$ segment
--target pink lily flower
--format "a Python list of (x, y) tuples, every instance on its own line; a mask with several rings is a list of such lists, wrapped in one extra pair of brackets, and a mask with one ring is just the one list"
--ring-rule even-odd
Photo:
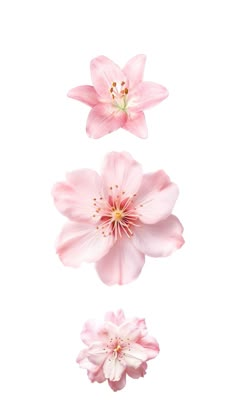
[(97, 271), (102, 281), (108, 285), (128, 283), (135, 279), (141, 271), (145, 261), (145, 254), (152, 257), (165, 257), (183, 245), (184, 241), (182, 235), (183, 227), (177, 218), (171, 214), (173, 208), (178, 195), (178, 188), (162, 170), (156, 172), (143, 175), (141, 165), (133, 159), (131, 155), (125, 152), (120, 153), (111, 152), (105, 158), (101, 176), (95, 171), (88, 169), (78, 170), (67, 174), (66, 181), (55, 185), (52, 192), (57, 209), (71, 221), (65, 226), (60, 235), (57, 244), (57, 252), (62, 262), (68, 266), (79, 267), (82, 262), (95, 262)]
[(113, 391), (121, 390), (126, 384), (126, 374), (135, 380), (146, 375), (147, 361), (156, 357), (159, 352), (159, 346), (155, 338), (148, 335), (145, 320), (137, 318), (126, 319), (122, 310), (118, 310), (117, 314), (110, 312), (106, 313), (103, 323), (95, 320), (90, 320), (85, 323), (81, 336), (82, 341), (87, 345), (87, 348), (81, 351), (77, 358), (77, 363), (79, 363), (81, 368), (87, 369), (88, 376), (91, 382), (96, 382), (101, 383), (107, 380), (109, 385)]
[(123, 70), (116, 64), (108, 58), (104, 56), (100, 56), (92, 60), (90, 65), (91, 73), (91, 78), (94, 86), (79, 86), (72, 89), (68, 92), (68, 96), (72, 98), (80, 101), (92, 107), (88, 117), (86, 129), (88, 136), (97, 139), (122, 127), (140, 138), (147, 138), (148, 134), (144, 112), (143, 111), (157, 104), (163, 100), (168, 96), (168, 92), (166, 88), (153, 82), (144, 82), (143, 77), (146, 55), (140, 54), (128, 61)]

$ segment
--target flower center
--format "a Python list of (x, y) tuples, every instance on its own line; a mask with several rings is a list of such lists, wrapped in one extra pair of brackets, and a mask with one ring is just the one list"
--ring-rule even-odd
[(107, 198), (105, 200), (102, 196), (98, 199), (94, 196), (93, 201), (94, 212), (92, 216), (98, 223), (96, 227), (97, 231), (102, 233), (103, 237), (107, 237), (109, 235), (114, 235), (115, 239), (121, 238), (124, 233), (129, 239), (133, 234), (133, 227), (139, 226), (137, 222), (139, 215), (134, 203), (134, 198), (136, 194), (127, 197), (125, 191), (120, 190), (119, 186), (115, 185), (114, 187), (109, 187), (110, 192)]
[(111, 96), (113, 105), (119, 109), (125, 111), (126, 111), (128, 103), (128, 89), (129, 88), (125, 87), (126, 82), (122, 81), (123, 82), (113, 82), (110, 89)]
[(123, 217), (124, 215), (122, 210), (116, 210), (112, 212), (112, 216), (115, 222), (116, 221), (120, 221)]
[(120, 345), (118, 344), (116, 348), (114, 350), (115, 353), (119, 353), (122, 349)]

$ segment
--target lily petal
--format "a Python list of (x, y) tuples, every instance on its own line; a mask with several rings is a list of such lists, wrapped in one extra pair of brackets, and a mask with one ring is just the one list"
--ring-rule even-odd
[(169, 178), (164, 171), (157, 171), (157, 172), (144, 175), (142, 181), (141, 186), (138, 192), (135, 202), (136, 207), (139, 209), (139, 217), (140, 221), (144, 223), (151, 224), (156, 223), (161, 220), (164, 219), (170, 215), (175, 203), (179, 193), (178, 188), (174, 183), (171, 183)]
[(131, 109), (133, 108), (134, 110), (139, 111), (147, 109), (156, 105), (162, 101), (168, 96), (168, 92), (166, 88), (161, 85), (158, 84), (153, 82), (146, 82), (146, 81), (140, 83), (132, 94), (132, 97), (129, 105)]
[(104, 56), (99, 56), (91, 61), (90, 67), (91, 71), (91, 78), (94, 86), (97, 92), (101, 97), (106, 98), (111, 98), (110, 88), (111, 88), (113, 82), (119, 82), (126, 81), (126, 77), (118, 65), (108, 58)]
[(97, 262), (96, 269), (102, 281), (108, 285), (120, 284), (120, 285), (128, 283), (136, 279), (140, 273), (144, 264), (145, 260), (144, 254), (137, 250), (134, 246), (131, 240), (125, 237), (121, 237), (115, 244), (105, 256)]
[(167, 218), (163, 220), (158, 223), (150, 225), (143, 225), (138, 229), (136, 229), (133, 238), (134, 245), (142, 252), (152, 257), (162, 257), (169, 256), (173, 252), (178, 249), (184, 244), (184, 240), (182, 236), (183, 228), (177, 217), (172, 215)]
[(148, 131), (146, 123), (145, 114), (141, 111), (135, 113), (130, 112), (128, 115), (128, 118), (123, 128), (140, 138), (145, 139), (148, 137)]
[(67, 96), (73, 99), (79, 100), (79, 101), (84, 103), (92, 107), (94, 107), (98, 102), (98, 95), (94, 87), (93, 86), (85, 85), (84, 86), (80, 86), (73, 88), (68, 92)]
[(74, 223), (74, 222), (66, 224), (59, 237), (57, 247), (57, 252), (64, 265), (74, 267), (79, 267), (82, 262), (95, 262), (104, 256), (112, 246), (114, 240), (112, 235), (108, 235), (107, 237), (103, 237), (95, 225), (91, 225), (91, 223), (83, 221)]
[(88, 116), (86, 129), (88, 136), (92, 138), (97, 139), (122, 127), (123, 127), (126, 122), (127, 118), (127, 114), (122, 110), (118, 110), (114, 107), (111, 106), (113, 105), (100, 103), (93, 108), (91, 110)]
[(146, 56), (143, 54), (139, 54), (134, 57), (128, 61), (123, 70), (124, 73), (129, 81), (129, 89), (131, 89), (136, 85), (140, 83), (143, 79), (144, 70), (146, 61)]
[(142, 178), (142, 168), (140, 164), (132, 158), (130, 154), (126, 152), (111, 152), (105, 157), (101, 173), (102, 181), (107, 191), (107, 195), (111, 195), (111, 196), (125, 192), (125, 196), (131, 196), (136, 193), (139, 188), (141, 184)]

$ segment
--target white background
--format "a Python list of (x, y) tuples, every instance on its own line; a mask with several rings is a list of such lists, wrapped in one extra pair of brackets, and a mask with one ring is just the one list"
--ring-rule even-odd
[[(8, 1), (2, 2), (1, 19), (1, 166), (1, 304), (1, 375), (1, 419), (95, 419), (111, 420), (141, 418), (148, 415), (161, 420), (220, 419), (235, 420), (236, 416), (235, 261), (235, 126), (236, 68), (235, 63), (235, 1), (196, 1), (173, 0), (133, 2), (129, 1), (68, 1)], [(113, 150), (127, 150), (142, 163), (146, 172), (163, 168), (179, 186), (181, 193), (174, 212), (185, 226), (185, 246), (171, 257), (164, 259), (147, 259), (141, 275), (134, 283), (124, 287), (107, 287), (99, 279), (92, 265), (85, 265), (77, 270), (63, 267), (55, 254), (54, 242), (65, 220), (54, 208), (50, 192), (53, 184), (63, 179), (66, 171), (86, 167), (99, 170), (104, 154)], [(97, 55), (105, 54), (123, 67), (127, 60), (138, 53), (147, 54), (145, 79), (159, 82), (168, 88), (171, 96), (161, 104), (145, 113), (150, 133), (148, 140), (141, 140), (122, 130), (98, 140), (87, 139), (85, 127), (89, 107), (66, 97), (68, 89), (81, 84), (90, 84), (89, 61)], [(146, 379), (130, 380), (123, 391), (115, 393), (105, 384), (90, 384), (84, 371), (74, 362), (82, 345), (80, 334), (84, 321), (91, 317), (101, 318), (105, 311), (121, 308), (130, 316), (145, 316), (151, 334), (157, 338), (161, 347), (160, 355), (150, 363)]]

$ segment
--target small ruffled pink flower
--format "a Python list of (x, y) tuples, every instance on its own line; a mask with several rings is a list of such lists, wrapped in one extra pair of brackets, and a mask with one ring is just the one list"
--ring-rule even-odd
[(67, 174), (66, 181), (55, 185), (52, 192), (57, 209), (71, 221), (65, 226), (60, 235), (57, 244), (57, 252), (62, 262), (68, 266), (79, 267), (82, 262), (95, 262), (97, 271), (102, 281), (108, 285), (128, 283), (135, 279), (141, 271), (145, 261), (145, 254), (152, 257), (163, 257), (168, 256), (174, 251), (182, 246), (184, 242), (182, 235), (183, 227), (177, 218), (171, 214), (178, 195), (178, 188), (162, 170), (153, 173), (143, 174), (141, 165), (133, 159), (131, 155), (125, 152), (111, 152), (105, 158), (101, 176), (95, 171), (88, 169), (78, 170)]
[(153, 82), (144, 82), (143, 78), (146, 56), (141, 54), (128, 61), (123, 70), (116, 64), (108, 58), (104, 56), (99, 56), (91, 61), (91, 78), (94, 86), (81, 86), (73, 88), (68, 92), (68, 96), (72, 98), (80, 101), (92, 107), (88, 117), (86, 129), (88, 136), (97, 139), (122, 127), (140, 138), (147, 138), (148, 134), (144, 113), (143, 111), (157, 104), (163, 100), (168, 96), (168, 92), (166, 88)]
[(106, 379), (113, 391), (121, 390), (126, 384), (126, 374), (135, 380), (146, 375), (147, 361), (156, 357), (159, 352), (159, 346), (155, 338), (148, 335), (145, 320), (137, 318), (126, 319), (122, 310), (118, 310), (117, 314), (110, 312), (106, 314), (103, 322), (99, 322), (95, 320), (90, 320), (85, 323), (81, 336), (82, 341), (87, 345), (87, 348), (81, 351), (77, 357), (77, 361), (81, 368), (87, 369), (88, 376), (91, 382), (103, 383)]

